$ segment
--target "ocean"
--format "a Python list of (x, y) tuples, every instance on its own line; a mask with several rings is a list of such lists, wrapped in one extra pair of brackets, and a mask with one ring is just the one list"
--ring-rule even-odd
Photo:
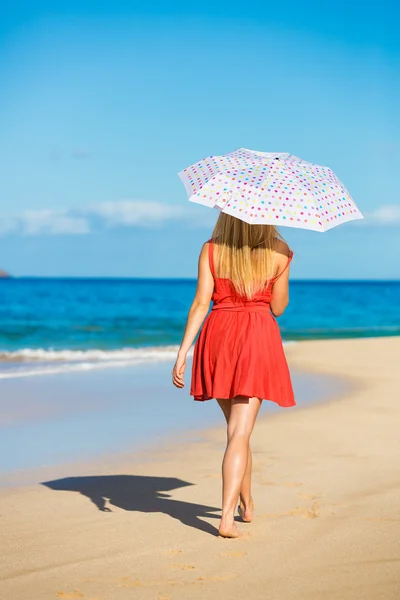
[[(182, 335), (187, 313), (196, 288), (196, 280), (160, 279), (84, 279), (17, 278), (0, 280), (0, 379), (80, 370), (122, 366), (145, 362), (173, 360)], [(310, 339), (388, 336), (400, 335), (400, 281), (292, 281), (290, 285), (290, 303), (285, 313), (278, 320), (284, 343)]]

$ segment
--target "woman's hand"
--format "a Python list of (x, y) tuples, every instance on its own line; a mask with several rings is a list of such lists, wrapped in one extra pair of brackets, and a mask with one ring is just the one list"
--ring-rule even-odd
[(174, 385), (179, 388), (184, 388), (184, 374), (186, 366), (186, 357), (181, 357), (178, 355), (177, 359), (172, 372), (172, 380)]

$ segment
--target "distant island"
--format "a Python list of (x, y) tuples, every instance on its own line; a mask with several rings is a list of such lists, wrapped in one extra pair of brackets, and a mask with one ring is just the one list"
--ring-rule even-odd
[(0, 278), (9, 278), (11, 277), (10, 274), (5, 271), (0, 269)]

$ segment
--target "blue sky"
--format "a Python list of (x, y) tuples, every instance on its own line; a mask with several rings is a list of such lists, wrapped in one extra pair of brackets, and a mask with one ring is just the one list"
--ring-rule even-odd
[(206, 155), (230, 152), (239, 146), (267, 151), (288, 151), (305, 159), (332, 167), (348, 188), (367, 219), (322, 234), (281, 229), (295, 252), (294, 278), (400, 278), (400, 199), (396, 184), (400, 170), (400, 43), (396, 31), (400, 10), (393, 0), (374, 4), (336, 2), (329, 5), (319, 2), (251, 3), (124, 2), (46, 1), (2, 3), (0, 18), (0, 162), (0, 266), (18, 275), (195, 276), (199, 245), (209, 237), (216, 212), (189, 204), (176, 172)]

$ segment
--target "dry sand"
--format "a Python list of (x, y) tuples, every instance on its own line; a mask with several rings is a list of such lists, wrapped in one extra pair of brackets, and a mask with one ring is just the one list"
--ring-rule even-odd
[(118, 463), (69, 468), (70, 479), (55, 479), (43, 485), (1, 490), (1, 541), (0, 600), (45, 600), (53, 598), (96, 600), (142, 599), (147, 600), (228, 599), (303, 600), (396, 600), (400, 599), (400, 337), (359, 340), (304, 342), (287, 348), (290, 365), (307, 370), (340, 375), (351, 380), (352, 388), (342, 399), (301, 409), (287, 409), (258, 421), (253, 435), (255, 519), (252, 524), (238, 524), (247, 535), (235, 541), (216, 537), (220, 500), (220, 465), (225, 439), (224, 429), (207, 431), (202, 439), (166, 446), (162, 453), (121, 458)]

